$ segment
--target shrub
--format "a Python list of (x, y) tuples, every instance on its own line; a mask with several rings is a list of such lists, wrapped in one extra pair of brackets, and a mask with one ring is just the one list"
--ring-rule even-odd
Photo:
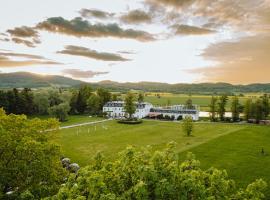
[(121, 120), (116, 121), (121, 124), (132, 124), (130, 125), (140, 124), (144, 121), (136, 119), (135, 119), (125, 119)]
[(183, 118), (180, 114), (177, 118), (178, 121), (182, 120)]

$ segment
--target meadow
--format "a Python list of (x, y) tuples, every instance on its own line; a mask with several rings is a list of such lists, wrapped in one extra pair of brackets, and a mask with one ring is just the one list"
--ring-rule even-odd
[[(249, 183), (257, 178), (262, 178), (270, 184), (270, 149), (269, 145), (270, 141), (270, 127), (265, 126), (238, 124), (212, 123), (196, 123), (192, 137), (186, 137), (181, 128), (181, 124), (176, 122), (148, 121), (144, 121), (143, 124), (135, 125), (118, 124), (115, 120), (99, 124), (84, 126), (61, 130), (57, 137), (54, 139), (62, 148), (63, 155), (78, 163), (82, 166), (89, 164), (97, 152), (101, 151), (106, 158), (110, 160), (115, 159), (120, 151), (124, 149), (129, 145), (133, 145), (137, 147), (145, 147), (150, 145), (154, 151), (165, 148), (166, 144), (172, 141), (177, 142), (176, 149), (180, 154), (183, 161), (188, 151), (195, 154), (197, 159), (200, 160), (202, 168), (207, 169), (212, 166), (221, 169), (226, 169), (230, 177), (236, 180), (241, 186), (245, 186)], [(266, 155), (260, 154), (263, 147)]]

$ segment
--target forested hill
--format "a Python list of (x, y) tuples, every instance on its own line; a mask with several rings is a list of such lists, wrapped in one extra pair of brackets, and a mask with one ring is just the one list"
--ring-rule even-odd
[(225, 93), (251, 93), (256, 92), (270, 93), (270, 83), (266, 84), (260, 84), (238, 85), (234, 85), (227, 83), (209, 83), (187, 84), (180, 83), (176, 84), (173, 84), (153, 82), (149, 82), (129, 83), (130, 82), (125, 83), (121, 83), (109, 81), (102, 81), (91, 85), (95, 87), (100, 86), (111, 90), (122, 91), (126, 91), (131, 89), (135, 90), (139, 90), (155, 92), (159, 92), (180, 93), (187, 93), (187, 94), (191, 93), (202, 94)]
[(80, 84), (84, 82), (61, 76), (51, 75), (44, 76), (26, 72), (16, 72), (14, 73), (0, 73), (0, 88), (26, 88), (24, 87), (30, 88), (51, 87), (72, 87)]
[(103, 81), (96, 83), (87, 83), (69, 78), (61, 76), (43, 76), (30, 73), (22, 72), (15, 72), (17, 73), (0, 74), (0, 88), (20, 88), (27, 87), (31, 88), (50, 87), (77, 87), (81, 84), (85, 83), (90, 85), (94, 88), (102, 87), (110, 90), (111, 91), (119, 91), (123, 92), (131, 89), (136, 90), (141, 90), (151, 92), (159, 92), (182, 93), (210, 94), (217, 93), (234, 93), (259, 92), (270, 93), (270, 83), (266, 84), (233, 85), (226, 83), (209, 83), (187, 84), (173, 84), (153, 82), (144, 82), (132, 83), (128, 82), (124, 83), (120, 83), (111, 81)]

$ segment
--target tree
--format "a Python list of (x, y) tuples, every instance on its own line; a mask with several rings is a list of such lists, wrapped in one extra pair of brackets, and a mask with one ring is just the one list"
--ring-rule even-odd
[(193, 107), (192, 99), (189, 98), (189, 100), (188, 98), (185, 104), (187, 109), (192, 109)]
[(22, 107), (21, 109), (23, 114), (30, 115), (34, 113), (34, 96), (30, 88), (25, 88), (21, 91), (20, 95), (21, 97), (20, 96), (22, 103)]
[(174, 143), (169, 143), (166, 149), (154, 152), (148, 148), (140, 150), (130, 146), (118, 155), (120, 156), (114, 161), (108, 161), (99, 152), (89, 166), (81, 169), (77, 175), (71, 174), (66, 184), (62, 185), (58, 193), (50, 199), (52, 200), (61, 199), (90, 199), (94, 200), (101, 199), (109, 199), (113, 200), (122, 199), (175, 199), (186, 200), (209, 199), (255, 199), (259, 200), (263, 198), (267, 188), (267, 183), (260, 179), (248, 185), (246, 189), (238, 189), (234, 181), (229, 179), (226, 171), (213, 168), (206, 170), (200, 169), (200, 163), (193, 154), (189, 153), (183, 162), (180, 161), (179, 154), (176, 152)]
[(252, 98), (251, 100), (250, 98), (246, 100), (244, 108), (244, 118), (247, 122), (253, 115), (252, 110)]
[(69, 110), (70, 114), (77, 114), (78, 110), (77, 112), (77, 105), (78, 93), (77, 92), (73, 92), (69, 103), (70, 107), (70, 112)]
[(100, 108), (101, 100), (99, 96), (94, 94), (95, 95), (91, 95), (87, 102), (89, 112), (92, 114), (99, 114), (101, 112)]
[(9, 104), (8, 99), (7, 92), (0, 90), (0, 108), (2, 108), (7, 111), (8, 111)]
[(102, 88), (98, 88), (96, 92), (97, 96), (98, 95), (100, 99), (100, 109), (101, 111), (103, 107), (107, 102), (111, 101), (111, 93), (107, 90)]
[(81, 114), (85, 113), (87, 108), (87, 101), (92, 94), (92, 90), (89, 86), (85, 85), (82, 85), (79, 90), (77, 98), (76, 106), (76, 110)]
[(56, 105), (52, 107), (49, 108), (49, 113), (50, 115), (55, 117), (61, 122), (67, 121), (68, 113), (70, 109), (70, 106), (66, 103), (61, 103), (63, 104)]
[(125, 113), (128, 114), (129, 119), (130, 118), (132, 118), (132, 116), (135, 112), (136, 110), (136, 106), (134, 101), (134, 97), (135, 98), (133, 93), (129, 92), (126, 94), (124, 108), (125, 109)]
[(210, 120), (213, 122), (217, 120), (216, 116), (217, 112), (217, 104), (218, 98), (214, 96), (212, 96), (211, 101), (209, 106), (210, 108), (210, 113), (209, 111), (210, 115)]
[(237, 96), (235, 96), (232, 98), (231, 109), (232, 115), (232, 119), (234, 122), (239, 120), (240, 112), (240, 107), (241, 109), (240, 105), (239, 100)]
[(221, 121), (225, 121), (224, 120), (226, 109), (226, 105), (228, 100), (228, 96), (227, 95), (223, 95), (219, 97), (218, 106), (218, 111), (219, 117)]
[(48, 114), (49, 104), (50, 104), (49, 99), (48, 93), (46, 92), (38, 92), (40, 93), (35, 93), (34, 98), (34, 102), (35, 112), (38, 114), (43, 115)]
[[(47, 196), (52, 195), (57, 191), (65, 176), (65, 172), (62, 167), (60, 161), (60, 147), (49, 141), (52, 134), (55, 134), (55, 131), (51, 132), (45, 132), (49, 129), (52, 130), (56, 129), (60, 126), (57, 121), (53, 119), (46, 120), (34, 119), (30, 120), (24, 115), (13, 115), (15, 114), (6, 115), (4, 111), (0, 108), (0, 191), (0, 195), (1, 199), (23, 199), (25, 196), (34, 199), (40, 199)], [(14, 192), (9, 196), (6, 192)]]
[(264, 118), (263, 107), (263, 103), (262, 99), (257, 99), (256, 103), (255, 101), (254, 110), (254, 115), (257, 123)]
[(192, 133), (194, 128), (192, 117), (188, 116), (186, 117), (185, 117), (182, 123), (182, 128), (185, 133), (187, 136), (191, 136)]
[(144, 101), (144, 94), (140, 92), (138, 96), (138, 102), (141, 103)]
[(267, 94), (265, 94), (261, 97), (262, 101), (262, 111), (263, 119), (266, 119), (268, 117), (270, 110), (269, 98)]
[(112, 97), (112, 101), (117, 101), (118, 99), (118, 95), (117, 94), (113, 94)]

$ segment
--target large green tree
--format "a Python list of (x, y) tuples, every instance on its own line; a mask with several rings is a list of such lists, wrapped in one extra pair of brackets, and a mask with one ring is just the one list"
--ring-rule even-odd
[(13, 115), (15, 114), (6, 115), (4, 110), (0, 109), (0, 188), (0, 199), (21, 199), (24, 197), (28, 197), (25, 199), (39, 199), (55, 193), (63, 180), (65, 173), (60, 162), (60, 147), (50, 142), (50, 136), (56, 132), (48, 132), (45, 130), (52, 130), (57, 129), (59, 125), (57, 121), (52, 119), (46, 120), (34, 119), (30, 120), (24, 115)]
[(218, 102), (218, 112), (220, 120), (220, 121), (224, 121), (225, 117), (226, 107), (228, 100), (228, 96), (224, 94), (225, 95), (220, 96)]
[(210, 112), (209, 110), (210, 116), (210, 120), (212, 121), (216, 121), (217, 119), (217, 115), (216, 117), (217, 113), (217, 104), (218, 98), (214, 96), (212, 96), (211, 99), (209, 107), (210, 107)]
[(246, 100), (244, 107), (244, 119), (247, 121), (253, 117), (252, 108), (253, 104), (252, 103), (252, 98), (251, 100), (250, 98)]
[(135, 97), (133, 93), (132, 92), (128, 92), (125, 97), (124, 108), (125, 111), (129, 118), (133, 118), (132, 117), (136, 110)]
[(48, 111), (51, 116), (55, 117), (61, 122), (67, 121), (68, 115), (68, 111), (69, 113), (70, 108), (69, 104), (65, 103), (61, 103), (61, 104), (50, 107)]
[(239, 120), (240, 116), (241, 106), (239, 100), (237, 96), (235, 96), (232, 98), (231, 109), (232, 115), (232, 119), (234, 122)]
[(175, 143), (170, 143), (166, 149), (162, 151), (154, 151), (150, 149), (137, 150), (133, 147), (129, 147), (124, 151), (120, 153), (118, 159), (112, 162), (107, 161), (101, 154), (97, 154), (94, 161), (88, 166), (80, 170), (77, 175), (72, 174), (69, 178), (66, 184), (62, 185), (57, 195), (51, 198), (52, 200), (65, 199), (117, 200), (124, 199), (144, 200), (151, 199), (195, 200), (227, 200), (231, 199), (240, 200), (250, 199), (258, 200), (263, 199), (267, 185), (264, 181), (260, 179), (248, 185), (246, 189), (238, 189), (234, 181), (228, 178), (226, 171), (213, 168), (206, 170), (200, 169), (200, 162), (191, 154), (188, 155), (185, 161), (181, 162), (179, 155), (175, 150)]
[(76, 105), (76, 109), (78, 112), (78, 113), (82, 114), (86, 112), (87, 108), (87, 102), (89, 98), (92, 94), (92, 88), (87, 85), (82, 85), (79, 90), (77, 97)]

